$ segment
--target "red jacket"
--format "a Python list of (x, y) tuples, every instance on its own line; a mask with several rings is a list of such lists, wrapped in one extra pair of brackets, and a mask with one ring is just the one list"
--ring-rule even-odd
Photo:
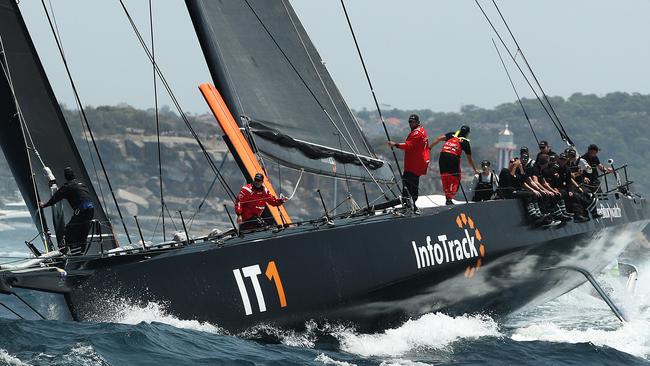
[(235, 211), (237, 215), (241, 215), (244, 222), (254, 217), (260, 217), (265, 208), (265, 203), (274, 206), (279, 206), (284, 203), (284, 199), (277, 198), (270, 194), (266, 187), (263, 186), (259, 189), (257, 189), (250, 183), (243, 186), (235, 202)]
[(405, 151), (404, 164), (404, 172), (410, 172), (419, 176), (425, 175), (427, 171), (430, 158), (429, 142), (427, 133), (423, 127), (419, 126), (411, 131), (404, 143), (400, 143), (395, 146)]

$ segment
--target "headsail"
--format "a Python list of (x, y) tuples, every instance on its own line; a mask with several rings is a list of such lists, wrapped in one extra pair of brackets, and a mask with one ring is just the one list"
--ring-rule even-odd
[(376, 179), (387, 182), (394, 178), (389, 165), (376, 157), (354, 117), (325, 67), (317, 51), (287, 0), (232, 0), (228, 1), (186, 0), (187, 5), (216, 86), (235, 115), (246, 116), (238, 123), (252, 134), (257, 149), (262, 155), (285, 165), (303, 169), (313, 173), (336, 176), (345, 173), (352, 179), (368, 180), (370, 171)]
[[(0, 0), (0, 36), (2, 43), (0, 65), (0, 144), (19, 188), (38, 228), (42, 230), (43, 224), (42, 219), (37, 208), (38, 200), (46, 201), (50, 197), (49, 180), (44, 173), (44, 166), (50, 167), (60, 185), (64, 182), (63, 171), (66, 166), (70, 166), (76, 173), (77, 177), (89, 186), (95, 209), (95, 218), (103, 224), (103, 233), (113, 233), (106, 229), (109, 222), (91, 182), (48, 80), (15, 0)], [(72, 213), (66, 203), (65, 217), (69, 218)], [(111, 245), (106, 244), (103, 248), (108, 249)], [(90, 251), (98, 250), (92, 247)], [(112, 237), (106, 240), (113, 241)]]

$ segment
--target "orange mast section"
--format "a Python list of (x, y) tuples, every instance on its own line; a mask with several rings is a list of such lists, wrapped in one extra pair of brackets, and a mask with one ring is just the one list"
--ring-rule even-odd
[[(253, 177), (256, 173), (260, 173), (265, 176), (264, 185), (270, 193), (277, 197), (276, 192), (262, 167), (256, 157), (250, 145), (242, 133), (239, 128), (221, 95), (214, 85), (210, 83), (204, 83), (198, 86), (200, 90), (226, 136), (227, 136), (235, 150), (231, 153), (238, 155), (250, 177)], [(284, 206), (272, 207), (267, 205), (277, 225), (290, 224), (291, 220)]]

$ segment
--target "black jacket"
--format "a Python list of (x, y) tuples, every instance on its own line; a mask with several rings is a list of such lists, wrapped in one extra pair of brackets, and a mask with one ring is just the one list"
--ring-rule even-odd
[(59, 188), (47, 203), (45, 203), (44, 207), (52, 206), (63, 199), (66, 199), (70, 205), (74, 210), (92, 207), (92, 197), (86, 185), (76, 179), (68, 181), (60, 188)]

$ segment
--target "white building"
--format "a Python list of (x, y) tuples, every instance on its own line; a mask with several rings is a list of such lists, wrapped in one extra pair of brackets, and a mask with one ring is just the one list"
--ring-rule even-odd
[(514, 134), (509, 129), (509, 127), (506, 123), (505, 129), (499, 132), (498, 141), (495, 146), (498, 153), (498, 157), (495, 165), (497, 173), (502, 169), (508, 167), (509, 160), (514, 156), (514, 151), (516, 150), (516, 146), (514, 143)]

